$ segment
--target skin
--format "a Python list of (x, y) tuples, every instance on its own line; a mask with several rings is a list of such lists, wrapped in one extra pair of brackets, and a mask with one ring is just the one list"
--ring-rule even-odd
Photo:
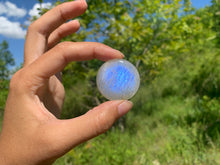
[(8, 98), (6, 103), (2, 131), (0, 135), (0, 164), (3, 165), (43, 165), (52, 164), (58, 158), (79, 144), (92, 138), (108, 130), (116, 120), (128, 112), (132, 107), (132, 103), (126, 100), (108, 101), (92, 109), (82, 116), (73, 119), (63, 120), (59, 119), (62, 109), (65, 93), (64, 88), (61, 82), (61, 76), (60, 72), (70, 61), (77, 61), (90, 60), (95, 58), (104, 61), (116, 58), (123, 58), (123, 54), (118, 51), (100, 43), (90, 42), (65, 42), (59, 43), (62, 38), (70, 34), (75, 32), (79, 29), (80, 25), (78, 21), (71, 21), (66, 23), (67, 20), (74, 18), (84, 13), (88, 7), (84, 0), (76, 0), (78, 1), (66, 2), (52, 9), (30, 25), (27, 33), (24, 52), (24, 67), (13, 75), (11, 80)]

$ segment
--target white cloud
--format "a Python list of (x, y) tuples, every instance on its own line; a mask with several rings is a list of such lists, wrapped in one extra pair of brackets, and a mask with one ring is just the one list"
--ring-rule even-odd
[(1, 1), (0, 3), (0, 15), (7, 13), (7, 10), (5, 6)]
[[(26, 16), (27, 12), (25, 9), (19, 8), (15, 4), (8, 1), (5, 2), (1, 2), (1, 0), (0, 1), (0, 35), (7, 37), (17, 39), (24, 39), (26, 34), (26, 30), (22, 28), (20, 23), (20, 19), (16, 22), (11, 21), (11, 17), (22, 18)], [(32, 9), (30, 9), (28, 13), (31, 18), (34, 16), (40, 17), (38, 8), (42, 7), (43, 8), (51, 8), (52, 4), (53, 3), (42, 3), (41, 5), (37, 3), (37, 4), (34, 5)], [(27, 20), (22, 24), (27, 25), (29, 25), (31, 21)]]
[(29, 14), (31, 17), (35, 16), (39, 17), (40, 15), (39, 14), (39, 10), (38, 10), (40, 7), (45, 8), (49, 8), (53, 5), (49, 2), (47, 3), (43, 3), (40, 5), (39, 3), (35, 4), (31, 10), (30, 9)]
[(20, 18), (25, 16), (27, 12), (25, 9), (19, 8), (14, 4), (8, 1), (4, 2), (5, 3), (1, 2), (0, 3), (0, 15), (4, 14), (9, 17), (18, 17)]
[(26, 34), (26, 30), (22, 29), (22, 27), (21, 27), (19, 22), (13, 22), (9, 21), (6, 17), (0, 16), (0, 34), (7, 37), (12, 38), (20, 39), (24, 39), (24, 38)]

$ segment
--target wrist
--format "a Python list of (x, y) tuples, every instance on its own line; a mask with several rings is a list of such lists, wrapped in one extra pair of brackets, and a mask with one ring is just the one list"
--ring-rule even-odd
[(0, 164), (3, 165), (9, 165), (9, 163), (7, 163), (5, 153), (4, 154), (3, 149), (1, 145), (0, 146)]
[[(24, 158), (23, 154), (19, 154), (18, 151), (16, 155), (12, 153), (14, 153), (15, 152), (6, 151), (8, 150), (4, 148), (2, 144), (1, 146), (1, 140), (0, 142), (0, 165), (28, 165), (26, 164), (31, 165), (43, 165), (41, 164), (48, 165), (52, 165), (54, 162), (54, 160), (50, 161), (45, 161), (29, 160)], [(22, 159), (23, 158), (25, 159)]]
[[(10, 146), (11, 145), (0, 140), (0, 165), (22, 165), (26, 164), (22, 161), (21, 162), (21, 157), (19, 157), (19, 154), (14, 154), (19, 152), (15, 152), (15, 148)], [(11, 149), (13, 150), (10, 150)]]

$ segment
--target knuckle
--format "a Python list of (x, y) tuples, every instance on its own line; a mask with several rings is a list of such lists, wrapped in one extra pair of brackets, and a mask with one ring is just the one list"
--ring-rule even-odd
[(21, 72), (20, 74), (21, 70), (20, 70), (16, 72), (12, 77), (10, 81), (9, 88), (11, 90), (17, 89), (18, 85), (18, 84), (21, 80), (20, 81), (21, 77)]
[(58, 6), (57, 9), (58, 14), (59, 12), (60, 18), (61, 18), (64, 23), (67, 19), (65, 15), (66, 14), (63, 14), (62, 6)]
[(48, 37), (47, 27), (46, 29), (43, 25), (42, 27), (39, 20), (35, 20), (37, 21), (32, 22), (29, 26), (27, 30), (27, 35), (32, 34), (37, 34), (38, 36), (38, 34), (42, 35), (46, 37)]
[(60, 42), (62, 43), (58, 43), (54, 48), (54, 51), (60, 54), (62, 55), (60, 56), (66, 55), (64, 53), (66, 52), (64, 51), (66, 47), (65, 44), (66, 46), (66, 42)]
[(62, 42), (58, 44), (57, 43), (55, 50), (59, 55), (60, 53), (60, 57), (61, 59), (64, 63), (64, 65), (67, 65), (69, 62), (68, 55), (67, 57), (66, 51), (63, 51), (69, 46), (69, 42)]
[(66, 48), (64, 47), (66, 47), (68, 42), (62, 42), (58, 44), (56, 45), (58, 46), (56, 46), (58, 50), (62, 50)]
[(63, 55), (64, 50), (63, 52), (64, 49), (65, 51), (65, 45), (62, 41), (61, 43), (58, 43), (52, 50), (57, 53), (61, 55)]
[(27, 31), (27, 33), (29, 33), (36, 30), (36, 21), (35, 21), (29, 25)]
[(58, 40), (60, 40), (64, 37), (63, 30), (62, 29), (58, 29), (55, 33), (55, 37), (56, 36)]
[(12, 77), (10, 81), (9, 88), (10, 91), (24, 91), (25, 87), (26, 89), (28, 85), (27, 81), (28, 83), (28, 77), (29, 77), (24, 70), (25, 69), (21, 69), (15, 73)]

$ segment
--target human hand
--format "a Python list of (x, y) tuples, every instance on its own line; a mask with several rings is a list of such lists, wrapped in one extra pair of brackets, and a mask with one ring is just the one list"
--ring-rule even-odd
[(106, 102), (91, 110), (79, 117), (73, 119), (63, 120), (58, 119), (61, 111), (65, 93), (58, 73), (71, 61), (77, 61), (90, 60), (94, 58), (105, 61), (110, 59), (123, 57), (122, 53), (107, 46), (99, 43), (83, 42), (79, 43), (68, 42), (58, 43), (63, 37), (77, 31), (80, 25), (78, 21), (72, 21), (65, 23), (67, 20), (83, 14), (88, 6), (84, 0), (78, 0), (76, 1), (64, 3), (49, 11), (36, 21), (30, 25), (26, 38), (24, 61), (24, 67), (13, 75), (10, 84), (10, 88), (8, 98), (6, 104), (2, 131), (0, 137), (0, 164), (12, 165), (20, 165), (50, 164), (77, 145), (108, 130), (115, 121), (131, 109), (132, 103), (128, 101), (119, 100)]

